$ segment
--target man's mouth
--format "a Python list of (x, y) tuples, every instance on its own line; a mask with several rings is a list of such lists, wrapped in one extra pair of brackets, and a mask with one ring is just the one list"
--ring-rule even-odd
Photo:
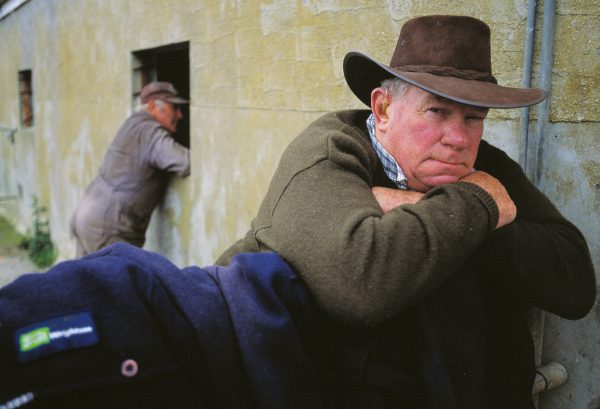
[(434, 158), (429, 159), (440, 164), (447, 166), (460, 166), (464, 167), (465, 166), (463, 162), (459, 161), (447, 160), (438, 159)]

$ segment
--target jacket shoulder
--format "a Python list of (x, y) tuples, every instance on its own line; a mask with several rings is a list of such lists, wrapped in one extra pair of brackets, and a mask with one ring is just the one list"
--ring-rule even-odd
[(340, 166), (348, 168), (354, 168), (358, 165), (371, 168), (373, 163), (376, 159), (375, 154), (370, 147), (370, 142), (366, 128), (366, 120), (371, 111), (366, 110), (349, 110), (329, 113), (322, 116), (313, 122), (292, 141), (284, 153), (281, 162), (286, 164), (295, 163), (299, 165), (296, 170), (306, 169), (323, 160), (329, 160)]

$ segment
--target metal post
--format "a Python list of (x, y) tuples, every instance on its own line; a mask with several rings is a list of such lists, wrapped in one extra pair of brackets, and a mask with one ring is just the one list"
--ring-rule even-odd
[[(526, 31), (524, 61), (523, 87), (527, 88), (531, 88), (531, 83), (533, 60), (534, 39), (536, 20), (536, 14), (537, 0), (529, 0), (528, 5), (527, 26)], [(521, 165), (524, 170), (527, 170), (527, 158), (529, 126), (529, 107), (525, 107), (521, 110), (520, 123), (520, 132), (521, 136), (520, 141), (520, 149), (519, 160)]]
[(540, 87), (548, 91), (548, 98), (539, 104), (538, 109), (536, 132), (533, 146), (532, 167), (532, 179), (533, 183), (538, 184), (542, 173), (543, 145), (543, 139), (546, 135), (549, 115), (549, 105), (552, 73), (553, 55), (554, 28), (555, 18), (555, 0), (544, 0), (544, 15), (541, 60)]

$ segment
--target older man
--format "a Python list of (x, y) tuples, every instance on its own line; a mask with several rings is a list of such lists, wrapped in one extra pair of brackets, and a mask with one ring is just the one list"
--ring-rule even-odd
[(130, 116), (121, 127), (109, 147), (97, 176), (86, 190), (74, 213), (71, 224), (71, 229), (77, 240), (77, 256), (85, 255), (115, 242), (126, 242), (142, 248), (145, 240), (145, 233), (152, 213), (157, 204), (163, 196), (170, 173), (182, 177), (188, 176), (190, 172), (189, 150), (175, 141), (172, 136), (182, 115), (179, 105), (189, 103), (180, 97), (172, 84), (165, 82), (151, 82), (142, 89), (140, 96), (142, 107), (139, 111)]
[(547, 96), (543, 90), (500, 87), (492, 75), (488, 25), (474, 18), (458, 16), (426, 16), (409, 20), (403, 27), (389, 67), (354, 51), (344, 58), (344, 71), (349, 88), (372, 110), (335, 112), (318, 119), (294, 140), (283, 155), (266, 196), (248, 234), (219, 257), (218, 264), (227, 264), (235, 253), (270, 251), (278, 252), (304, 280), (322, 311), (332, 318), (342, 377), (331, 377), (337, 407), (456, 408), (532, 408), (531, 388), (534, 377), (533, 347), (526, 320), (529, 307), (539, 307), (571, 320), (586, 316), (595, 299), (595, 277), (588, 249), (580, 232), (527, 179), (518, 165), (500, 150), (481, 140), (488, 108), (514, 108), (536, 104)]

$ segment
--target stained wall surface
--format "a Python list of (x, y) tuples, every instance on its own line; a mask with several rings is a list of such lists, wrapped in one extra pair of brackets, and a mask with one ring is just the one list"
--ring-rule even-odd
[[(523, 74), (527, 11), (527, 0), (493, 1), (335, 0), (30, 0), (0, 20), (0, 128), (16, 129), (15, 134), (0, 130), (0, 213), (12, 219), (22, 232), (31, 227), (31, 200), (35, 195), (48, 208), (52, 238), (64, 260), (75, 255), (75, 243), (69, 232), (69, 221), (78, 199), (97, 172), (105, 150), (121, 123), (132, 111), (132, 52), (182, 42), (189, 42), (192, 175), (186, 179), (173, 181), (150, 226), (146, 247), (167, 256), (178, 265), (210, 265), (220, 253), (247, 230), (284, 148), (299, 131), (325, 111), (362, 107), (345, 85), (341, 62), (347, 51), (361, 51), (387, 63), (401, 26), (410, 17), (426, 14), (463, 14), (481, 18), (491, 25), (494, 73), (502, 85), (520, 86)], [(563, 0), (556, 3), (554, 55), (548, 125), (541, 141), (540, 178), (535, 182), (587, 236), (596, 267), (600, 271), (600, 138), (600, 17), (600, 0)], [(598, 341), (600, 313), (598, 306), (588, 318), (574, 323), (547, 316), (543, 360), (557, 360), (566, 366), (571, 376), (568, 384), (542, 397), (540, 408), (597, 408), (600, 404), (600, 358)], [(519, 110), (491, 111), (484, 136), (517, 159), (520, 151)], [(19, 92), (17, 76), (21, 70), (32, 70), (35, 124), (30, 129), (19, 125)], [(542, 15), (539, 1), (532, 82), (539, 83)], [(530, 130), (534, 134), (537, 111), (532, 108)]]

